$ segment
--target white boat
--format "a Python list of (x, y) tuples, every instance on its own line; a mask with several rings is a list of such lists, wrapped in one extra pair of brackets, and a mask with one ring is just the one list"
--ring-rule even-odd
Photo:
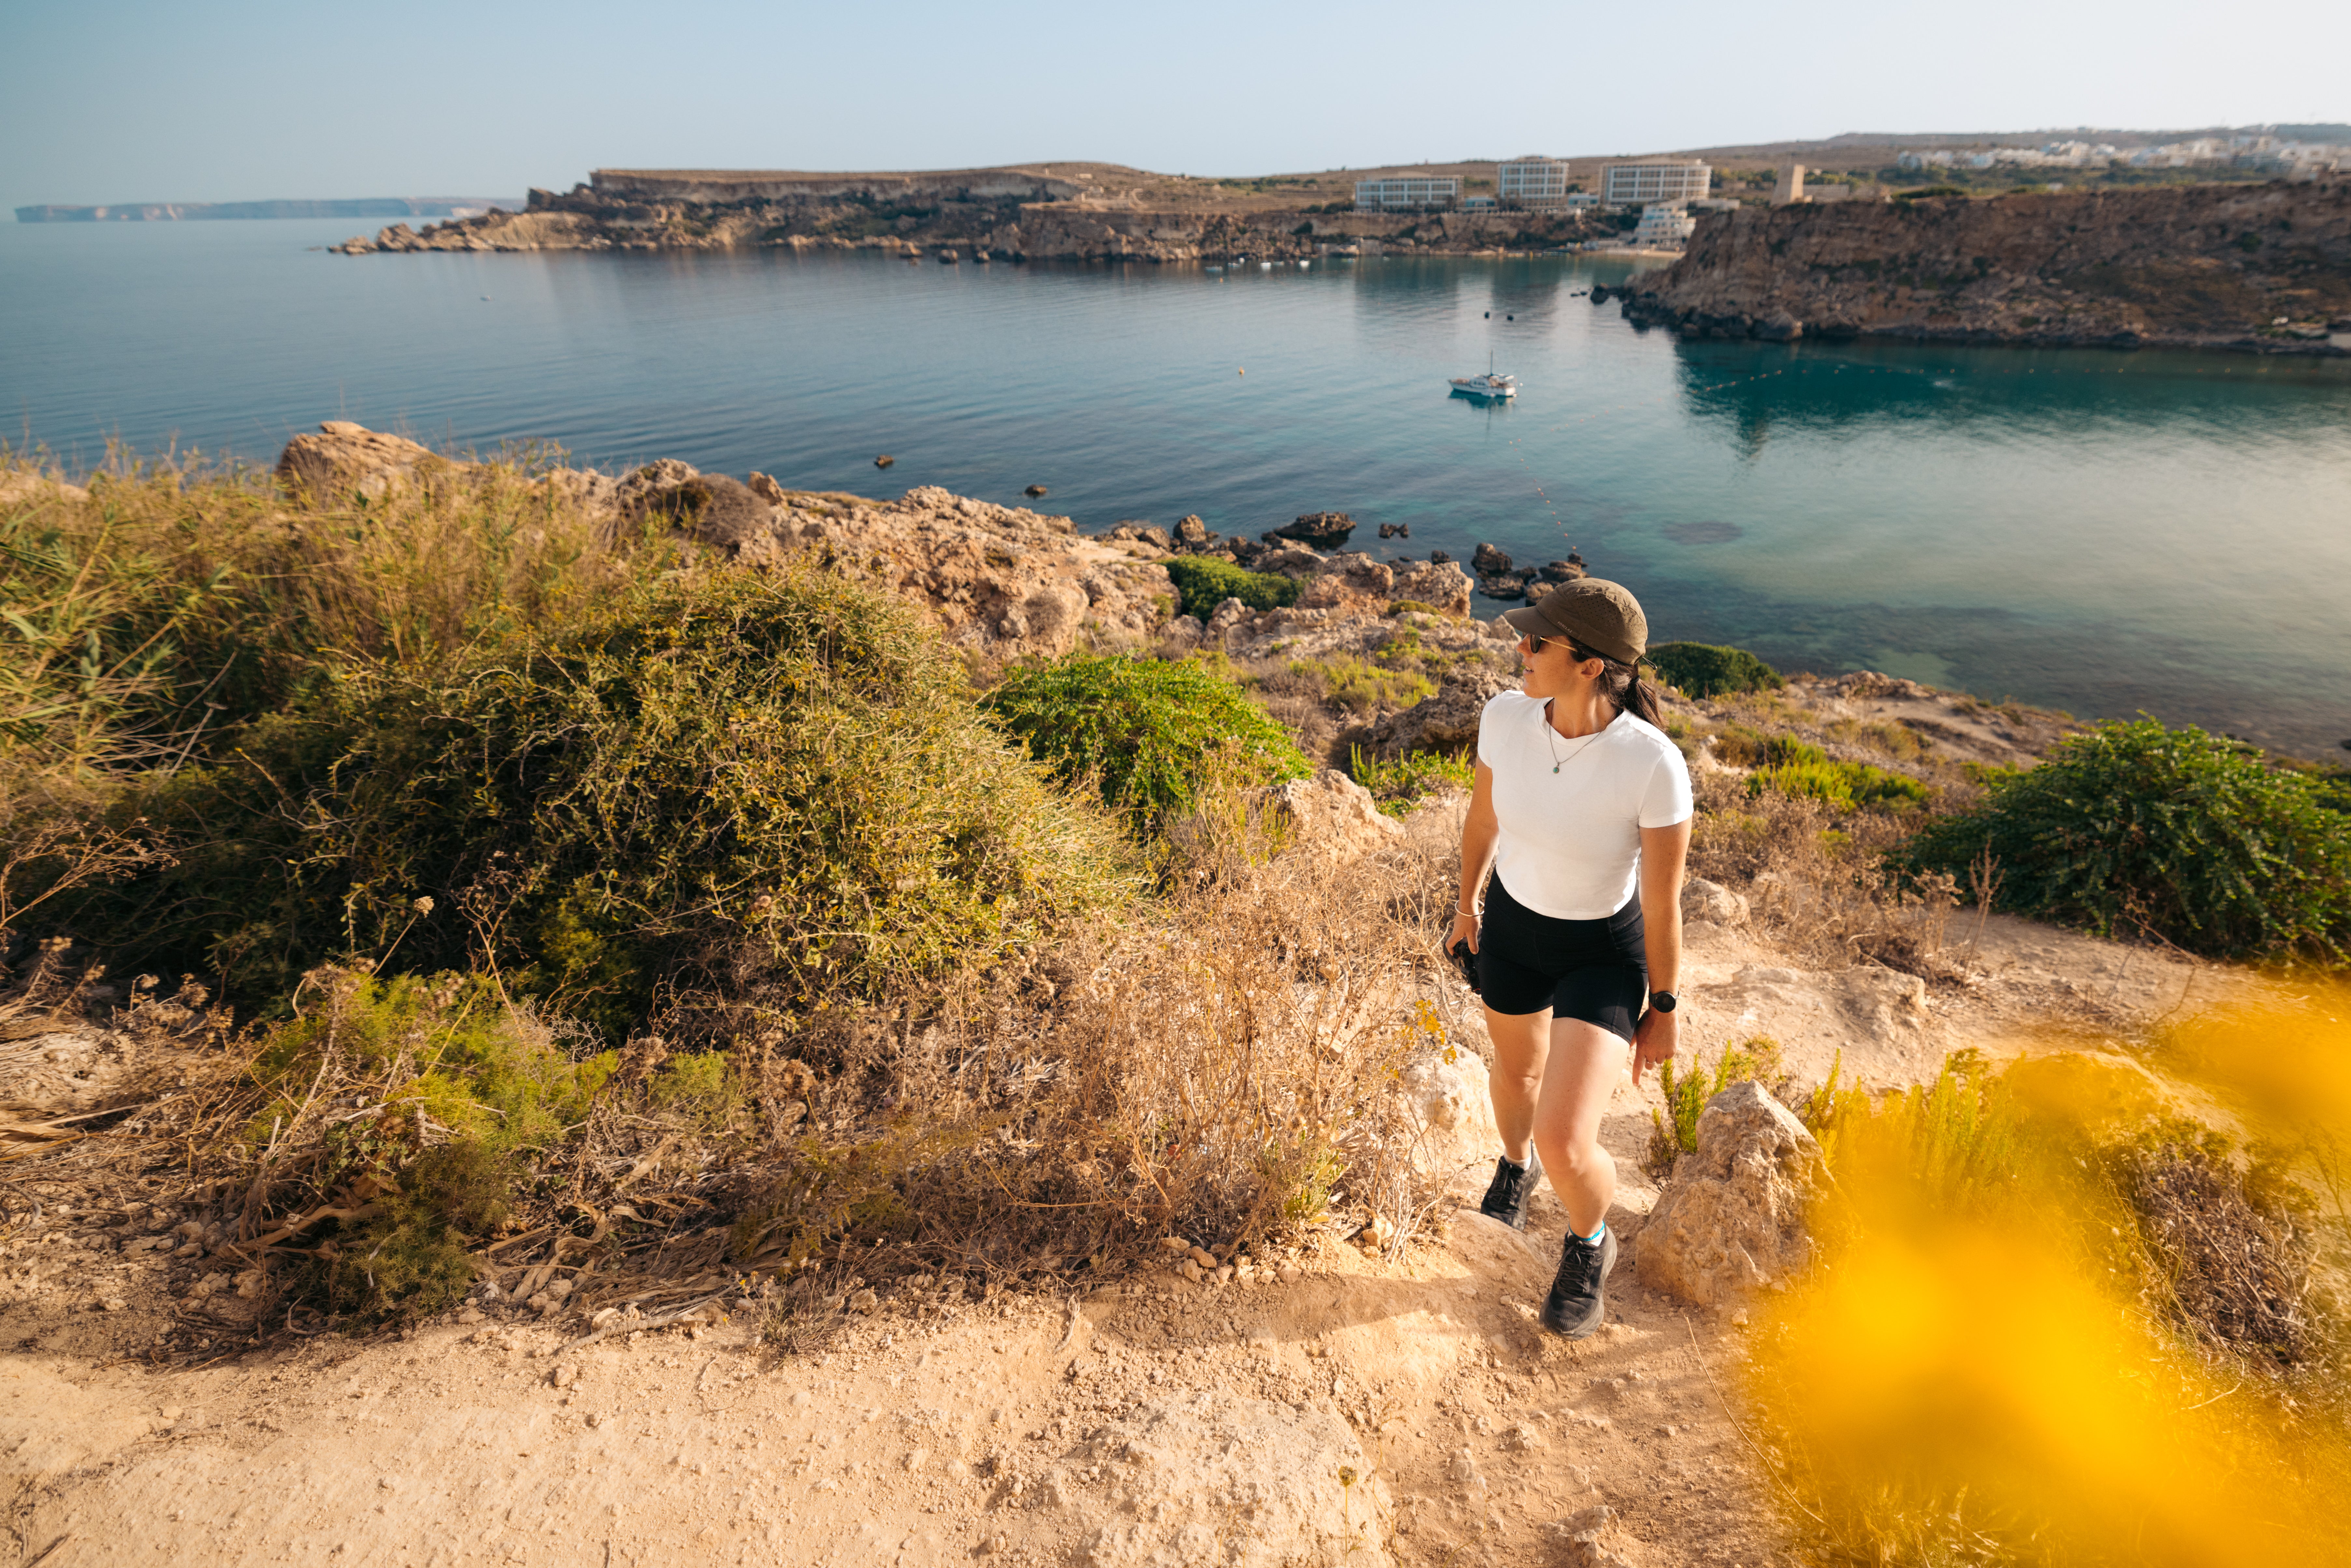
[(1483, 399), (1504, 399), (1515, 397), (1518, 388), (1514, 376), (1495, 373), (1490, 371), (1485, 375), (1450, 379), (1449, 385), (1455, 393)]

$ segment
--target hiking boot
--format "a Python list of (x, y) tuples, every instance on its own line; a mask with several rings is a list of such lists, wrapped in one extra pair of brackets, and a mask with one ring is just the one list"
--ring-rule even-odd
[(1529, 1161), (1523, 1167), (1508, 1160), (1507, 1156), (1499, 1157), (1495, 1174), (1480, 1206), (1480, 1212), (1523, 1231), (1527, 1209), (1541, 1170), (1539, 1155), (1531, 1148)]
[(1604, 1316), (1604, 1281), (1618, 1255), (1615, 1233), (1613, 1229), (1604, 1231), (1598, 1244), (1587, 1242), (1571, 1233), (1565, 1238), (1558, 1273), (1542, 1308), (1541, 1319), (1543, 1328), (1574, 1341), (1588, 1336), (1601, 1325)]

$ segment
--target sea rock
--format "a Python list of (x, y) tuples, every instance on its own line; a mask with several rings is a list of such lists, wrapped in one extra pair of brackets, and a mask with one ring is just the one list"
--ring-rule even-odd
[(1472, 570), (1480, 577), (1509, 573), (1512, 567), (1512, 557), (1489, 542), (1481, 542), (1477, 545), (1472, 557)]
[(1167, 531), (1152, 525), (1121, 522), (1095, 536), (1105, 542), (1141, 546), (1159, 554), (1172, 553), (1174, 546)]
[(1198, 515), (1188, 515), (1179, 519), (1175, 530), (1175, 541), (1176, 548), (1187, 551), (1197, 551), (1205, 549), (1215, 536)]
[(1482, 1061), (1472, 1051), (1457, 1048), (1448, 1052), (1429, 1049), (1415, 1051), (1399, 1072), (1399, 1084), (1412, 1113), (1414, 1131), (1413, 1162), (1416, 1169), (1449, 1187), (1470, 1189), (1483, 1186), (1501, 1145), (1492, 1113), (1489, 1075)]
[(1322, 549), (1333, 549), (1345, 543), (1354, 525), (1353, 517), (1342, 512), (1321, 512), (1299, 516), (1292, 523), (1272, 530), (1267, 538), (1295, 539)]
[(1371, 793), (1341, 771), (1326, 767), (1311, 776), (1275, 786), (1267, 794), (1277, 817), (1287, 823), (1296, 850), (1343, 862), (1401, 843), (1406, 835), (1401, 822), (1380, 812)]
[(1332, 1410), (1287, 1406), (1215, 1391), (1144, 1406), (1091, 1434), (1079, 1457), (1102, 1475), (1102, 1490), (1071, 1488), (1067, 1495), (1079, 1545), (1076, 1560), (1089, 1568), (1385, 1568), (1390, 1494), (1347, 1423)]
[(1805, 1205), (1827, 1176), (1820, 1148), (1809, 1130), (1760, 1084), (1749, 1081), (1724, 1090), (1709, 1100), (1698, 1123), (1696, 1153), (1680, 1156), (1634, 1243), (1636, 1274), (1643, 1285), (1701, 1306), (1740, 1304), (1758, 1288), (1777, 1286), (1810, 1261), (1813, 1249), (1805, 1221)]
[(1409, 525), (1398, 523), (1395, 524), (1384, 523), (1378, 526), (1378, 537), (1383, 539), (1396, 538), (1409, 538), (1410, 535)]
[(1709, 879), (1692, 877), (1686, 882), (1681, 894), (1681, 911), (1685, 921), (1706, 921), (1724, 925), (1735, 925), (1746, 923), (1750, 913), (1748, 900), (1742, 895)]
[(1579, 559), (1550, 561), (1537, 570), (1536, 576), (1545, 582), (1561, 583), (1582, 579), (1589, 574)]
[(319, 434), (297, 434), (284, 448), (275, 472), (288, 492), (321, 506), (340, 505), (355, 494), (370, 500), (380, 499), (421, 474), (444, 473), (457, 466), (412, 440), (371, 430), (351, 421), (322, 422)]
[(1384, 717), (1373, 727), (1364, 749), (1384, 761), (1420, 751), (1458, 753), (1474, 748), (1484, 707), (1496, 695), (1518, 688), (1518, 683), (1486, 666), (1450, 672), (1437, 692), (1401, 713)]
[(1505, 572), (1482, 574), (1478, 580), (1478, 592), (1487, 597), (1506, 601), (1523, 599), (1527, 596), (1528, 580), (1524, 576)]

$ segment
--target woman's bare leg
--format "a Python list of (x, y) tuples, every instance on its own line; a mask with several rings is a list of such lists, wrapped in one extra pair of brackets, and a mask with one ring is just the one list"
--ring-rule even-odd
[(1530, 1015), (1503, 1015), (1488, 1008), (1484, 1013), (1495, 1060), (1489, 1084), (1495, 1117), (1506, 1155), (1515, 1165), (1526, 1166), (1537, 1114), (1538, 1094), (1545, 1077), (1545, 1066), (1553, 1034), (1551, 1009)]
[[(1589, 1236), (1602, 1222), (1614, 1198), (1616, 1182), (1614, 1159), (1597, 1140), (1602, 1117), (1627, 1061), (1628, 1042), (1594, 1024), (1573, 1019), (1552, 1021), (1532, 1117), (1532, 1140), (1555, 1194), (1567, 1209), (1571, 1228), (1578, 1236)], [(1500, 1036), (1496, 1037), (1498, 1123), (1500, 1115), (1499, 1071), (1503, 1058)]]

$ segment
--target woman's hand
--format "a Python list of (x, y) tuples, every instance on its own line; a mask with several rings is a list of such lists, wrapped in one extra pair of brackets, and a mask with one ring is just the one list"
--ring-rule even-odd
[(1458, 907), (1450, 932), (1443, 946), (1449, 955), (1454, 947), (1466, 940), (1472, 954), (1479, 952), (1479, 924), (1475, 916), (1460, 911)]
[(1647, 1067), (1671, 1061), (1677, 1053), (1678, 1023), (1677, 1012), (1660, 1012), (1653, 1009), (1645, 1013), (1635, 1030), (1632, 1072), (1636, 1087)]

